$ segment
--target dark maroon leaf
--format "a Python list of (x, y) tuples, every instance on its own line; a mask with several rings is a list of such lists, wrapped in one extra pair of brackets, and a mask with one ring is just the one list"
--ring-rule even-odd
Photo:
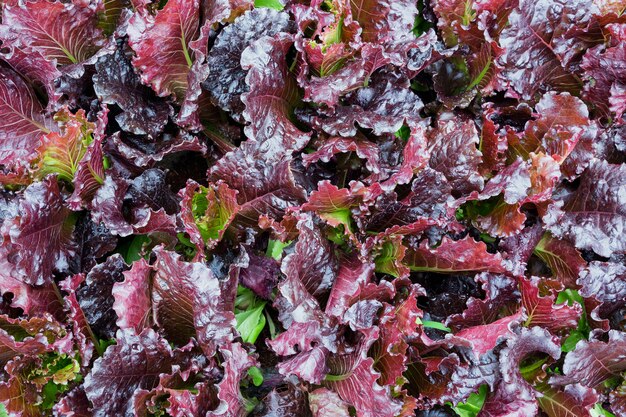
[(382, 232), (409, 226), (415, 223), (421, 223), (427, 218), (439, 218), (447, 216), (447, 209), (446, 204), (450, 196), (451, 188), (444, 175), (426, 167), (418, 173), (412, 183), (410, 193), (399, 202), (395, 193), (386, 193), (378, 197), (374, 205), (370, 210), (370, 216), (366, 220), (365, 229), (373, 231)]
[(455, 192), (467, 193), (474, 190), (481, 190), (484, 183), (482, 176), (478, 173), (478, 166), (481, 162), (481, 155), (477, 148), (479, 138), (473, 121), (464, 122), (458, 118), (447, 119), (443, 118), (437, 122), (437, 128), (430, 133), (428, 143), (431, 154), (429, 163), (430, 167), (444, 174)]
[(625, 216), (623, 196), (619, 191), (624, 182), (626, 174), (626, 165), (612, 165), (602, 161), (594, 160), (581, 177), (577, 191), (565, 196), (563, 200), (553, 203), (544, 217), (547, 227), (555, 236), (571, 239), (579, 249), (591, 249), (600, 255), (607, 256), (614, 252), (622, 252), (626, 250), (626, 240), (623, 233), (618, 232), (624, 228)]
[(274, 153), (283, 151), (271, 148), (267, 150), (262, 146), (252, 142), (245, 142), (241, 147), (227, 154), (210, 170), (209, 177), (211, 181), (222, 180), (232, 188), (238, 191), (237, 200), (240, 207), (239, 216), (236, 220), (248, 225), (257, 225), (259, 216), (266, 215), (278, 219), (287, 207), (297, 205), (300, 200), (304, 198), (304, 190), (295, 183), (290, 163), (290, 158)]
[(121, 129), (134, 134), (146, 134), (156, 137), (163, 129), (171, 112), (171, 108), (164, 102), (158, 99), (150, 89), (140, 84), (139, 79), (135, 73), (128, 57), (124, 50), (118, 47), (113, 54), (104, 55), (95, 63), (96, 73), (93, 77), (94, 91), (105, 104), (120, 106), (122, 112), (114, 117)]
[(300, 103), (300, 95), (295, 78), (290, 74), (287, 59), (287, 53), (293, 42), (291, 35), (284, 33), (278, 33), (272, 37), (264, 37), (254, 42), (244, 50), (241, 56), (241, 65), (243, 69), (248, 71), (246, 78), (246, 83), (250, 90), (241, 95), (241, 100), (245, 106), (242, 117), (249, 123), (244, 130), (248, 138), (265, 144), (266, 147), (282, 147), (285, 153), (303, 148), (310, 139), (310, 134), (303, 132), (292, 122), (294, 109)]
[(116, 321), (116, 315), (113, 309), (114, 299), (112, 292), (113, 286), (117, 283), (123, 281), (123, 273), (128, 268), (120, 254), (115, 254), (110, 257), (103, 263), (96, 266), (87, 274), (85, 282), (76, 292), (77, 299), (88, 323), (96, 335), (102, 339), (106, 340), (114, 337), (117, 330)]
[(240, 16), (230, 25), (226, 26), (218, 36), (208, 55), (207, 61), (209, 68), (209, 75), (203, 86), (209, 93), (213, 102), (224, 110), (230, 112), (232, 118), (238, 121), (243, 121), (242, 113), (244, 109), (244, 105), (241, 100), (241, 94), (248, 91), (249, 87), (246, 83), (246, 72), (241, 66), (240, 61), (241, 55), (245, 49), (255, 41), (264, 36), (273, 36), (280, 32), (287, 32), (289, 28), (289, 19), (287, 14), (268, 8), (258, 8), (248, 11)]
[(22, 355), (28, 357), (35, 356), (54, 349), (53, 342), (62, 335), (64, 329), (48, 315), (43, 317), (38, 317), (27, 319), (12, 319), (3, 314), (0, 318), (0, 362), (4, 366), (13, 359)]
[(572, 2), (530, 1), (522, 0), (509, 16), (509, 26), (502, 31), (500, 38), (500, 45), (505, 51), (499, 60), (504, 69), (502, 76), (503, 82), (508, 83), (514, 91), (525, 99), (533, 99), (537, 93), (547, 89), (553, 89), (560, 91), (579, 92), (582, 86), (581, 80), (574, 74), (569, 73), (563, 66), (559, 57), (555, 52), (554, 42), (568, 27), (565, 22), (571, 25), (581, 24), (588, 15), (588, 11), (579, 5), (586, 1)]
[(369, 171), (375, 174), (380, 172), (380, 168), (379, 159), (380, 159), (378, 147), (372, 142), (364, 140), (343, 138), (341, 137), (334, 137), (326, 140), (322, 141), (316, 151), (312, 153), (302, 155), (304, 165), (307, 166), (320, 160), (327, 163), (337, 154), (344, 154), (350, 152), (355, 152), (358, 157), (367, 161), (366, 166)]
[(137, 336), (132, 330), (120, 330), (116, 337), (117, 344), (109, 347), (102, 358), (97, 359), (90, 373), (86, 376), (84, 385), (87, 396), (91, 402), (94, 416), (107, 416), (112, 415), (133, 416), (133, 397), (135, 392), (140, 389), (149, 390), (158, 386), (160, 374), (169, 374), (173, 372), (178, 361), (166, 340), (150, 329), (147, 329)]
[(19, 258), (15, 264), (22, 280), (30, 284), (42, 284), (50, 280), (54, 271), (65, 271), (68, 267), (69, 258), (74, 254), (71, 238), (74, 225), (70, 212), (63, 204), (63, 199), (56, 178), (49, 177), (42, 182), (35, 183), (28, 187), (24, 193), (24, 198), (20, 201), (18, 217), (10, 232), (12, 244), (20, 251)]
[(331, 118), (319, 120), (321, 128), (329, 134), (350, 137), (356, 134), (358, 126), (365, 129), (372, 129), (374, 134), (393, 133), (400, 129), (405, 122), (411, 125), (416, 124), (421, 119), (420, 114), (423, 105), (419, 97), (408, 88), (409, 80), (397, 74), (387, 74), (379, 77), (373, 77), (370, 81), (371, 86), (360, 88), (347, 100), (350, 106), (338, 106)]
[(55, 416), (78, 417), (92, 417), (93, 415), (90, 404), (83, 387), (77, 387), (72, 390), (55, 405), (54, 410)]
[(476, 281), (482, 283), (482, 288), (485, 293), (485, 298), (483, 299), (472, 297), (467, 302), (467, 308), (460, 314), (456, 314), (448, 317), (447, 324), (452, 330), (467, 328), (479, 325), (485, 325), (493, 322), (497, 318), (498, 314), (503, 307), (515, 300), (515, 291), (517, 291), (517, 284), (515, 280), (505, 275), (485, 273), (481, 273), (475, 277)]
[(36, 151), (40, 144), (41, 136), (48, 133), (54, 129), (51, 118), (44, 116), (43, 108), (32, 90), (17, 73), (3, 67), (0, 70), (0, 110), (5, 118), (0, 131), (0, 163), (11, 166), (21, 164), (30, 161), (37, 156)]
[(624, 61), (626, 54), (626, 49), (623, 43), (626, 35), (620, 33), (618, 29), (619, 25), (616, 24), (608, 27), (616, 29), (611, 35), (614, 39), (615, 44), (607, 48), (605, 45), (599, 45), (589, 49), (583, 58), (581, 66), (584, 70), (584, 78), (589, 81), (585, 86), (584, 97), (597, 108), (600, 114), (605, 117), (610, 117), (612, 111), (619, 112), (619, 108), (613, 110), (608, 106), (615, 106), (611, 100), (611, 95), (617, 93), (626, 80), (626, 70), (619, 63)]
[(278, 262), (271, 258), (252, 254), (249, 254), (249, 262), (248, 266), (240, 271), (239, 280), (242, 285), (252, 290), (258, 296), (265, 299), (271, 299), (273, 290), (275, 289), (278, 279), (280, 268)]
[(305, 88), (304, 100), (319, 104), (324, 104), (332, 108), (338, 103), (340, 97), (348, 92), (364, 86), (366, 82), (375, 71), (388, 63), (389, 59), (383, 55), (383, 48), (379, 46), (371, 44), (365, 44), (360, 52), (360, 57), (350, 62), (340, 69), (327, 77), (313, 77)]
[(287, 279), (278, 286), (281, 290), (298, 281), (309, 294), (316, 296), (326, 293), (332, 287), (337, 275), (338, 263), (329, 242), (324, 239), (322, 234), (310, 216), (303, 216), (298, 223), (300, 234), (293, 253), (289, 255), (283, 260), (281, 268)]

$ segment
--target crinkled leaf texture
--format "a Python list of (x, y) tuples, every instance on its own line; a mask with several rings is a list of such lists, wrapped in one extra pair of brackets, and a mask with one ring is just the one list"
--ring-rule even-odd
[(36, 97), (34, 92), (15, 71), (2, 67), (0, 71), (0, 107), (4, 120), (0, 129), (0, 163), (7, 165), (23, 165), (36, 157), (36, 151), (39, 146), (42, 135), (50, 132), (53, 128), (52, 120), (44, 114), (42, 105)]
[(71, 236), (74, 225), (68, 208), (64, 206), (63, 198), (57, 180), (53, 177), (49, 177), (43, 181), (35, 183), (28, 187), (20, 203), (18, 215), (10, 232), (11, 243), (19, 253), (18, 257), (15, 263), (17, 271), (24, 282), (31, 284), (42, 284), (51, 279), (54, 271), (62, 271), (67, 270), (69, 257), (74, 253)]
[(0, 30), (0, 410), (11, 416), (334, 417), (484, 417), (586, 417), (602, 412), (625, 415), (626, 208), (626, 9), (619, 0), (314, 0), (4, 0)]
[(136, 54), (132, 63), (139, 72), (143, 82), (151, 85), (159, 96), (173, 95), (180, 99), (184, 98), (187, 91), (191, 86), (190, 77), (193, 76), (194, 52), (191, 47), (190, 43), (197, 39), (200, 33), (199, 10), (199, 0), (185, 1), (168, 1), (164, 8), (156, 12), (155, 16), (145, 13), (136, 12), (129, 23), (128, 30), (129, 44)]
[(626, 166), (609, 164), (605, 161), (594, 160), (581, 176), (580, 184), (576, 191), (564, 197), (561, 202), (553, 203), (544, 218), (549, 229), (557, 236), (567, 238), (574, 242), (577, 248), (584, 249), (591, 249), (602, 256), (609, 256), (614, 252), (626, 252), (626, 238), (623, 232), (626, 219), (626, 195), (623, 190), (626, 177)]
[(104, 44), (106, 39), (103, 33), (96, 23), (97, 15), (95, 6), (76, 2), (63, 3), (56, 1), (37, 0), (25, 2), (5, 2), (3, 9), (3, 24), (0, 28), (0, 36), (5, 43), (17, 47), (25, 53), (40, 53), (42, 58), (58, 65), (70, 65), (83, 62), (94, 55)]
[(130, 416), (134, 415), (133, 408), (133, 396), (138, 389), (150, 390), (158, 385), (160, 375), (169, 374), (182, 364), (165, 339), (149, 328), (138, 335), (131, 330), (120, 330), (116, 337), (117, 344), (109, 347), (101, 358), (97, 359), (91, 371), (85, 379), (85, 389), (87, 396), (93, 405), (94, 416), (107, 416), (111, 415)]
[(257, 8), (245, 13), (234, 21), (232, 25), (228, 25), (219, 35), (209, 53), (207, 60), (209, 67), (209, 75), (203, 85), (209, 92), (213, 101), (223, 109), (230, 112), (234, 120), (241, 120), (244, 106), (241, 100), (241, 94), (247, 92), (249, 87), (246, 83), (246, 72), (241, 66), (240, 57), (243, 52), (251, 43), (264, 36), (273, 36), (280, 32), (287, 31), (289, 24), (289, 17), (283, 12), (278, 12), (269, 8)]

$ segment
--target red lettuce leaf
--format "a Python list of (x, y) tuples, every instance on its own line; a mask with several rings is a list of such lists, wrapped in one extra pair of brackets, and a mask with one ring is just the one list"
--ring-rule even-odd
[(105, 43), (105, 36), (96, 24), (97, 16), (95, 5), (85, 5), (79, 2), (64, 3), (56, 1), (37, 0), (24, 3), (12, 2), (5, 3), (3, 9), (3, 24), (0, 28), (0, 36), (5, 43), (19, 48), (25, 53), (39, 53), (47, 60), (59, 65), (70, 65), (84, 62), (95, 54)]
[[(592, 390), (571, 393), (567, 391), (560, 391), (551, 387), (546, 384), (542, 384), (537, 388), (540, 393), (537, 397), (538, 405), (549, 417), (586, 416), (591, 416), (590, 412), (591, 408), (598, 401), (598, 397)], [(586, 397), (580, 398), (578, 394), (582, 394)]]
[(576, 304), (570, 307), (566, 303), (560, 304), (555, 304), (555, 298), (553, 295), (541, 296), (539, 286), (541, 281), (535, 277), (531, 277), (529, 280), (524, 278), (520, 279), (521, 304), (524, 309), (525, 326), (539, 326), (553, 333), (568, 329), (575, 328), (582, 313), (580, 305)]
[(174, 95), (178, 100), (182, 101), (193, 82), (194, 71), (199, 71), (196, 67), (197, 57), (190, 43), (199, 38), (201, 31), (199, 20), (199, 0), (185, 1), (175, 0), (168, 1), (164, 8), (158, 11), (155, 16), (143, 12), (135, 12), (129, 23), (127, 30), (129, 39), (129, 44), (136, 54), (133, 60), (133, 64), (140, 74), (141, 80), (145, 83), (151, 85), (159, 96), (165, 96)]
[(61, 282), (60, 288), (68, 293), (64, 298), (65, 309), (67, 310), (67, 320), (71, 325), (76, 344), (81, 356), (81, 365), (85, 367), (89, 365), (95, 348), (93, 333), (85, 313), (82, 309), (80, 304), (77, 298), (76, 291), (85, 281), (85, 276), (82, 274), (77, 274)]
[(282, 152), (271, 147), (269, 152), (264, 147), (253, 142), (246, 142), (237, 149), (227, 154), (212, 167), (209, 174), (209, 180), (215, 182), (221, 179), (233, 189), (238, 191), (237, 199), (240, 209), (238, 218), (234, 221), (256, 226), (261, 215), (267, 215), (273, 218), (279, 218), (286, 208), (297, 205), (304, 196), (304, 190), (295, 183), (290, 164), (291, 159), (273, 152)]
[(515, 335), (512, 329), (520, 324), (523, 318), (519, 312), (516, 314), (499, 319), (491, 323), (473, 326), (462, 330), (449, 339), (456, 344), (463, 345), (468, 345), (477, 358), (480, 358), (487, 353), (491, 351), (502, 341)]
[(303, 132), (292, 122), (294, 110), (300, 102), (300, 95), (296, 80), (289, 71), (287, 60), (287, 53), (293, 42), (293, 36), (285, 33), (278, 33), (272, 37), (263, 37), (254, 42), (244, 50), (241, 56), (241, 65), (243, 69), (248, 71), (246, 81), (249, 91), (241, 95), (241, 99), (245, 106), (242, 117), (249, 123), (244, 130), (246, 135), (249, 139), (262, 143), (274, 144), (283, 147), (285, 153), (303, 148), (310, 139), (310, 134)]
[(365, 44), (360, 52), (360, 57), (356, 58), (337, 71), (326, 77), (317, 77), (313, 76), (309, 82), (304, 86), (304, 100), (319, 104), (323, 104), (333, 109), (338, 104), (340, 97), (351, 91), (364, 86), (366, 82), (376, 70), (389, 63), (389, 59), (384, 55), (383, 48), (377, 45), (369, 44)]
[(592, 298), (602, 303), (591, 314), (605, 318), (614, 311), (623, 307), (626, 303), (626, 266), (615, 263), (593, 261), (584, 269), (580, 272), (577, 283), (581, 287), (579, 291), (582, 296), (586, 298)]
[(238, 343), (224, 345), (219, 349), (224, 359), (224, 375), (222, 381), (217, 384), (218, 392), (218, 396), (220, 403), (217, 408), (209, 414), (211, 417), (224, 416), (244, 416), (247, 414), (246, 407), (246, 400), (243, 396), (240, 390), (240, 382), (244, 375), (249, 368), (258, 364), (256, 360)]
[(175, 213), (178, 209), (178, 203), (176, 196), (165, 182), (165, 173), (158, 169), (150, 169), (131, 181), (121, 176), (107, 176), (103, 184), (97, 191), (91, 203), (93, 220), (104, 224), (112, 233), (121, 236), (127, 236), (133, 234), (147, 234), (153, 232), (161, 232), (171, 235), (175, 235), (176, 229), (176, 218)]
[(578, 342), (575, 349), (567, 354), (563, 366), (563, 376), (555, 376), (551, 378), (551, 382), (561, 384), (566, 384), (579, 383), (590, 388), (600, 388), (601, 384), (607, 379), (613, 376), (617, 376), (626, 369), (626, 361), (624, 361), (624, 346), (626, 343), (626, 338), (622, 332), (611, 330), (608, 336), (608, 342), (604, 342), (599, 340), (582, 341)]
[(569, 24), (574, 25), (581, 23), (587, 13), (584, 8), (579, 8), (579, 2), (559, 2), (522, 0), (509, 16), (509, 26), (505, 27), (500, 36), (500, 45), (505, 51), (499, 60), (504, 69), (501, 75), (503, 83), (508, 83), (513, 91), (525, 99), (532, 99), (536, 93), (548, 88), (575, 93), (581, 90), (582, 83), (579, 77), (568, 72), (563, 66), (559, 56), (555, 53), (555, 42), (568, 26), (564, 24), (567, 16), (571, 16)]
[(55, 416), (76, 417), (92, 417), (93, 415), (90, 404), (83, 387), (80, 386), (73, 389), (66, 395), (60, 399), (53, 409)]
[(623, 116), (626, 111), (626, 92), (626, 85), (619, 82), (615, 82), (611, 87), (611, 94), (609, 98), (610, 108), (611, 112), (615, 113), (616, 119), (620, 119), (624, 120)]
[(18, 217), (10, 232), (12, 244), (20, 251), (20, 257), (15, 264), (22, 280), (27, 283), (40, 285), (50, 280), (54, 271), (63, 271), (67, 269), (69, 259), (74, 253), (72, 242), (73, 220), (68, 209), (64, 206), (63, 197), (55, 178), (49, 177), (43, 181), (35, 183), (28, 187), (24, 193), (24, 198), (20, 201)]
[[(618, 31), (619, 25), (616, 24), (609, 26), (611, 33), (607, 34), (614, 39), (611, 46), (599, 45), (588, 50), (583, 59), (581, 66), (584, 71), (584, 78), (591, 81), (585, 84), (584, 94), (584, 98), (594, 105), (600, 115), (608, 118), (611, 114), (611, 92), (619, 90), (620, 86), (626, 82), (626, 71), (619, 63), (624, 61), (626, 57), (626, 47), (624, 47), (624, 40), (626, 36)], [(613, 111), (619, 114), (619, 108)]]
[(339, 318), (343, 317), (343, 315), (349, 307), (350, 302), (358, 295), (362, 287), (371, 280), (374, 270), (374, 265), (370, 262), (364, 262), (360, 260), (355, 256), (350, 256), (340, 260), (337, 275), (328, 298), (325, 310), (326, 314)]
[(32, 51), (26, 52), (17, 47), (11, 47), (7, 46), (8, 52), (2, 55), (2, 59), (6, 61), (10, 66), (14, 70), (21, 75), (24, 80), (36, 91), (45, 91), (48, 101), (47, 111), (55, 108), (62, 97), (62, 93), (55, 86), (55, 81), (63, 75), (57, 68), (55, 64), (46, 60), (40, 53)]
[(95, 65), (96, 73), (93, 77), (95, 94), (105, 103), (119, 106), (123, 112), (114, 116), (121, 129), (134, 134), (147, 134), (155, 137), (162, 131), (172, 112), (170, 106), (155, 96), (148, 87), (141, 85), (138, 77), (135, 73), (125, 50), (118, 47), (113, 54), (108, 54), (99, 58)]
[(292, 321), (304, 323), (320, 314), (318, 297), (328, 294), (336, 278), (338, 270), (338, 261), (332, 250), (332, 246), (323, 236), (310, 215), (303, 215), (298, 222), (300, 233), (294, 252), (288, 255), (283, 259), (281, 269), (286, 278), (278, 286), (281, 297), (277, 301), (280, 307), (280, 317), (285, 327), (289, 327)]
[(612, 165), (602, 161), (594, 160), (582, 175), (577, 190), (570, 194), (564, 196), (563, 200), (553, 203), (544, 217), (545, 225), (554, 235), (572, 240), (578, 249), (591, 249), (602, 256), (609, 256), (614, 252), (622, 252), (626, 250), (626, 240), (623, 233), (618, 232), (624, 229), (625, 216), (623, 196), (618, 192), (626, 174), (626, 165)]
[(460, 330), (476, 326), (490, 324), (495, 320), (502, 309), (509, 304), (516, 301), (515, 293), (517, 290), (517, 284), (515, 280), (505, 275), (499, 274), (482, 273), (474, 277), (476, 281), (482, 283), (482, 288), (485, 293), (485, 298), (483, 299), (472, 297), (467, 302), (467, 307), (462, 313), (449, 316), (446, 322), (447, 326), (454, 330)]
[(558, 279), (565, 287), (572, 288), (576, 286), (576, 281), (580, 273), (585, 268), (586, 263), (579, 252), (567, 241), (556, 239), (549, 234), (545, 234), (534, 249), (533, 253), (543, 260), (550, 269), (554, 277)]
[(426, 271), (442, 273), (449, 273), (473, 271), (484, 271), (496, 273), (502, 273), (506, 271), (503, 264), (500, 254), (492, 254), (487, 252), (487, 247), (484, 242), (477, 242), (469, 236), (459, 241), (452, 241), (448, 237), (444, 237), (440, 245), (433, 249), (429, 248), (427, 242), (423, 242), (419, 247), (413, 248), (408, 251), (403, 261), (412, 271)]
[(310, 416), (307, 401), (307, 394), (295, 385), (291, 384), (287, 384), (286, 386), (280, 387), (273, 390), (263, 398), (263, 403), (264, 411), (258, 417), (279, 417), (302, 416)]
[(427, 227), (429, 222), (429, 218), (435, 219), (447, 217), (448, 208), (446, 204), (450, 198), (451, 188), (444, 175), (427, 167), (418, 173), (412, 183), (409, 194), (399, 202), (395, 192), (384, 193), (378, 197), (362, 227), (366, 230), (401, 234), (408, 232), (402, 230), (405, 226), (409, 228), (414, 224), (420, 224)]
[(246, 83), (246, 71), (241, 67), (240, 58), (244, 50), (255, 41), (264, 36), (272, 37), (281, 32), (288, 32), (290, 27), (288, 15), (268, 8), (258, 8), (249, 11), (238, 17), (232, 24), (225, 27), (218, 36), (209, 52), (207, 60), (209, 68), (209, 76), (203, 83), (203, 87), (209, 92), (212, 101), (222, 109), (229, 112), (236, 121), (243, 121), (242, 113), (245, 106), (241, 100), (241, 95), (249, 91), (249, 87)]
[(3, 404), (5, 412), (12, 417), (16, 416), (33, 417), (40, 416), (42, 413), (41, 407), (37, 404), (39, 395), (36, 388), (32, 385), (28, 383), (28, 376), (34, 367), (41, 364), (41, 360), (33, 360), (32, 358), (22, 357), (14, 360), (7, 364), (5, 370), (9, 375), (6, 381), (0, 382), (0, 402)]
[(116, 337), (117, 344), (109, 347), (101, 358), (97, 359), (90, 373), (86, 376), (84, 385), (86, 393), (93, 407), (93, 416), (122, 415), (133, 415), (133, 396), (138, 389), (150, 390), (158, 385), (160, 375), (172, 373), (181, 362), (176, 356), (165, 339), (161, 337), (151, 329), (147, 329), (138, 335), (129, 330), (120, 330)]
[(37, 156), (36, 151), (40, 144), (41, 137), (54, 129), (51, 118), (45, 116), (43, 108), (32, 90), (17, 73), (3, 67), (0, 70), (0, 110), (4, 116), (4, 121), (0, 130), (0, 163), (11, 166), (20, 164), (25, 165)]
[(556, 94), (552, 91), (543, 95), (535, 107), (539, 117), (535, 120), (531, 120), (526, 124), (524, 137), (519, 141), (510, 139), (516, 137), (509, 134), (509, 151), (527, 158), (531, 152), (543, 152), (553, 157), (557, 162), (562, 163), (569, 155), (590, 124), (588, 110), (584, 103), (579, 99), (567, 93)]
[(371, 173), (376, 174), (380, 172), (379, 151), (378, 147), (372, 142), (358, 138), (350, 138), (334, 137), (319, 142), (319, 146), (315, 152), (302, 155), (303, 162), (306, 168), (313, 163), (320, 161), (327, 163), (337, 154), (343, 154), (351, 152), (355, 152), (360, 159), (366, 160), (366, 167)]
[[(509, 339), (505, 348), (501, 351), (499, 356), (502, 379), (497, 390), (497, 397), (501, 404), (496, 409), (505, 409), (516, 406), (523, 410), (536, 410), (535, 391), (532, 387), (522, 376), (520, 372), (520, 366), (523, 359), (532, 354), (542, 353), (556, 360), (560, 357), (561, 351), (558, 339), (539, 327), (534, 327), (530, 329), (522, 329), (518, 336)], [(509, 415), (517, 415), (513, 413)]]
[(617, 415), (622, 414), (626, 412), (626, 384), (622, 383), (615, 391), (611, 392), (610, 396), (610, 400), (611, 408)]
[(354, 353), (349, 354), (335, 355), (328, 358), (329, 374), (325, 377), (324, 386), (336, 392), (345, 401), (355, 407), (358, 416), (376, 415), (392, 417), (398, 414), (402, 406), (397, 399), (391, 398), (389, 391), (377, 383), (378, 373), (372, 369), (373, 359), (366, 356), (368, 349), (374, 340), (375, 334), (365, 335)]
[(12, 319), (3, 314), (0, 318), (0, 363), (4, 366), (16, 357), (20, 356), (31, 357), (45, 352), (54, 350), (54, 342), (63, 335), (64, 330), (51, 316), (47, 315), (25, 319)]
[(467, 193), (474, 190), (482, 190), (485, 181), (478, 172), (478, 166), (481, 162), (481, 155), (476, 146), (480, 143), (475, 124), (471, 121), (464, 122), (458, 118), (446, 119), (445, 116), (437, 122), (436, 130), (433, 130), (429, 136), (428, 144), (430, 152), (430, 167), (444, 174), (451, 186), (453, 191), (457, 193)]
[(168, 134), (164, 134), (156, 141), (145, 141), (143, 137), (133, 140), (124, 140), (124, 137), (119, 132), (115, 132), (109, 139), (107, 150), (109, 154), (113, 159), (117, 160), (119, 165), (125, 167), (129, 165), (129, 169), (133, 171), (142, 170), (148, 167), (152, 167), (157, 163), (162, 161), (171, 155), (184, 152), (198, 152), (202, 154), (206, 153), (206, 146), (199, 141), (198, 137), (181, 132), (175, 136)]
[(280, 269), (279, 263), (276, 260), (269, 257), (252, 254), (248, 254), (249, 257), (248, 266), (240, 270), (239, 276), (240, 284), (252, 290), (258, 296), (267, 300), (271, 300), (273, 291), (276, 287), (278, 280)]
[(344, 188), (340, 189), (333, 185), (328, 181), (323, 181), (318, 184), (318, 189), (312, 192), (307, 202), (300, 208), (304, 211), (310, 211), (314, 212), (331, 226), (336, 227), (341, 224), (347, 231), (351, 230), (352, 219), (351, 218), (351, 209), (359, 206), (363, 198), (361, 192)]
[(116, 282), (113, 286), (111, 292), (113, 296), (114, 300), (112, 307), (117, 316), (116, 325), (121, 329), (133, 329), (135, 333), (140, 334), (142, 330), (149, 327), (152, 322), (152, 304), (150, 290), (150, 280), (153, 269), (143, 258), (134, 262), (129, 270), (123, 272), (124, 278), (123, 282)]
[(357, 132), (357, 123), (360, 128), (372, 130), (375, 135), (381, 135), (385, 133), (393, 133), (399, 130), (405, 122), (411, 125), (416, 124), (421, 118), (420, 114), (423, 104), (419, 97), (408, 88), (409, 80), (401, 75), (390, 73), (383, 73), (379, 76), (374, 76), (369, 80), (368, 85), (361, 88), (348, 96), (345, 101), (351, 106), (337, 106), (331, 118), (323, 118), (318, 121), (322, 129), (330, 135), (339, 135), (345, 137), (354, 136)]
[(309, 406), (314, 417), (347, 417), (350, 415), (348, 405), (334, 392), (325, 388), (318, 388), (308, 394)]
[(168, 339), (181, 345), (186, 344), (190, 338), (196, 336), (200, 345), (210, 358), (217, 347), (233, 339), (234, 333), (235, 317), (227, 302), (223, 300), (220, 284), (209, 268), (200, 262), (183, 262), (178, 255), (159, 247), (155, 249), (157, 259), (154, 265), (155, 273), (153, 277), (151, 294), (154, 321), (164, 332)]
[(113, 310), (114, 298), (112, 294), (112, 289), (115, 284), (123, 280), (123, 274), (128, 268), (120, 254), (114, 254), (108, 258), (104, 263), (97, 265), (87, 274), (85, 282), (81, 287), (76, 290), (76, 294), (78, 301), (86, 320), (94, 333), (100, 338), (104, 340), (109, 339), (114, 337), (117, 331), (115, 310)]
[(188, 181), (186, 187), (179, 191), (179, 197), (182, 197), (180, 214), (185, 230), (189, 235), (191, 242), (197, 247), (199, 256), (203, 256), (205, 249), (212, 249), (221, 240), (232, 221), (240, 210), (237, 200), (237, 191), (230, 189), (226, 183), (220, 181), (216, 184), (211, 184), (207, 187), (201, 186), (193, 181)]

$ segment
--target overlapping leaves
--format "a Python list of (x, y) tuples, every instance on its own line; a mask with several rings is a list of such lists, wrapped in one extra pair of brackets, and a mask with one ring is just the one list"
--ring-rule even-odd
[(625, 10), (619, 1), (566, 1), (260, 1), (12, 0), (3, 2), (0, 30), (0, 297), (0, 415), (21, 416), (249, 416), (382, 417), (439, 415), (482, 416), (576, 416), (621, 415), (625, 413), (626, 237)]

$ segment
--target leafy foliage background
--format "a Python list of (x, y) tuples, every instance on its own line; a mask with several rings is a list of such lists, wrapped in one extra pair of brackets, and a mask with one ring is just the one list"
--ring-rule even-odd
[(0, 416), (303, 416), (320, 417), (469, 416), (626, 416), (626, 152), (626, 5), (621, 0), (256, 0), (2, 0), (0, 52)]

